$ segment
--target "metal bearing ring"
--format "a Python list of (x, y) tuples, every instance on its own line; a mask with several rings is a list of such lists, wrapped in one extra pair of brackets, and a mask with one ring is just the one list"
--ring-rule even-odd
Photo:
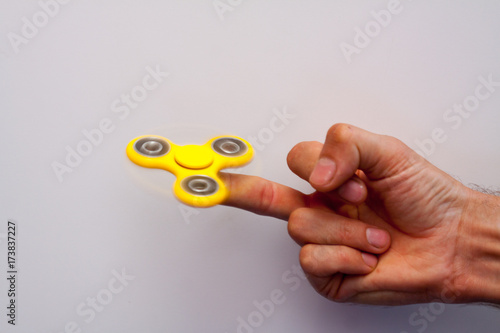
[(170, 149), (170, 145), (164, 140), (159, 138), (153, 137), (146, 137), (136, 141), (134, 148), (139, 154), (144, 155), (150, 157), (157, 157), (162, 156), (168, 153)]
[(230, 157), (234, 157), (244, 155), (248, 150), (247, 145), (242, 141), (235, 138), (229, 137), (224, 137), (216, 140), (212, 143), (212, 147), (214, 151), (221, 155)]
[(213, 194), (217, 192), (219, 187), (218, 183), (212, 178), (207, 176), (199, 175), (187, 177), (181, 181), (181, 186), (184, 190), (190, 194), (197, 196), (208, 196)]

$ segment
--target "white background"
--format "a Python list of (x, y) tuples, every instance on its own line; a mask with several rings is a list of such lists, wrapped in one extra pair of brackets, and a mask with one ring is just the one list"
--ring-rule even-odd
[[(5, 1), (0, 1), (0, 264), (0, 332), (70, 332), (314, 332), (498, 332), (500, 321), (498, 310), (479, 306), (425, 305), (382, 307), (336, 304), (324, 300), (290, 270), (298, 264), (298, 247), (287, 235), (285, 222), (226, 207), (193, 210), (179, 204), (170, 191), (174, 177), (166, 172), (135, 167), (125, 156), (125, 145), (137, 135), (160, 134), (179, 144), (202, 143), (215, 135), (226, 134), (259, 138), (256, 159), (244, 171), (310, 192), (310, 188), (287, 169), (285, 155), (300, 140), (323, 140), (327, 130), (334, 123), (347, 122), (377, 133), (396, 136), (415, 149), (437, 128), (442, 128), (447, 139), (428, 148), (427, 159), (463, 182), (498, 187), (500, 158), (500, 87), (454, 129), (443, 117), (447, 110), (473, 95), (481, 77), (500, 81), (500, 3), (492, 1), (401, 1), (398, 12), (380, 31), (372, 30), (370, 41), (349, 58), (341, 51), (342, 42), (355, 46), (356, 29), (375, 28), (373, 12), (386, 9), (390, 1), (306, 1), (222, 0), (232, 10), (218, 11), (212, 1), (72, 1), (52, 8), (52, 16), (47, 16), (38, 1)], [(6, 234), (8, 218), (18, 222), (17, 261), (19, 271), (16, 327), (7, 324)], [(71, 172), (62, 174), (60, 182), (53, 169), (54, 161), (64, 165), (68, 147), (75, 150), (85, 137), (82, 131), (96, 129), (104, 118), (114, 127)], [(138, 90), (149, 69), (170, 73), (128, 113), (114, 111), (122, 96)], [(281, 290), (283, 303), (276, 305), (268, 316), (258, 315), (254, 302), (265, 302), (275, 290)], [(269, 132), (276, 110), (294, 115), (279, 131)], [(94, 311), (86, 302), (96, 297), (106, 304)], [(121, 285), (113, 275), (124, 271), (130, 280)], [(238, 317), (248, 322), (250, 316), (256, 327), (239, 327)], [(24, 26), (37, 20), (36, 32)], [(427, 319), (418, 311), (429, 311)]]

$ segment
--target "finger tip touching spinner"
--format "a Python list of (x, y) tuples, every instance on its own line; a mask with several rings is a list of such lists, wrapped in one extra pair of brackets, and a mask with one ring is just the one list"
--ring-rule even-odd
[(229, 195), (229, 189), (219, 176), (219, 171), (226, 168), (240, 167), (250, 162), (253, 157), (254, 151), (251, 145), (244, 139), (234, 136), (218, 136), (201, 145), (188, 145), (180, 146), (163, 137), (154, 135), (144, 135), (136, 138), (129, 142), (126, 149), (127, 155), (131, 161), (142, 167), (162, 169), (170, 172), (176, 176), (176, 180), (173, 186), (173, 192), (180, 201), (191, 206), (202, 207), (210, 207), (224, 202)]

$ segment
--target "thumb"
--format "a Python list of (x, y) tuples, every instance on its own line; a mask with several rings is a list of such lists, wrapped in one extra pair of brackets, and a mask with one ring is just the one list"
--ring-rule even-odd
[(317, 190), (323, 192), (331, 191), (339, 187), (352, 177), (358, 169), (363, 171), (367, 178), (371, 180), (377, 180), (387, 178), (401, 173), (401, 171), (413, 165), (422, 158), (402, 142), (392, 137), (375, 134), (347, 124), (335, 124), (329, 130), (318, 160), (309, 178), (310, 184)]

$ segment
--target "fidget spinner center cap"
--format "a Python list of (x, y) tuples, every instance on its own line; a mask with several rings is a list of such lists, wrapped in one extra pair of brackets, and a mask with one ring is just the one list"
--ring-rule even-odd
[(204, 146), (192, 145), (186, 145), (184, 146), (180, 146), (175, 152), (175, 161), (180, 165), (186, 168), (193, 169), (204, 169), (208, 167), (212, 164), (214, 160), (213, 153), (210, 149)]

